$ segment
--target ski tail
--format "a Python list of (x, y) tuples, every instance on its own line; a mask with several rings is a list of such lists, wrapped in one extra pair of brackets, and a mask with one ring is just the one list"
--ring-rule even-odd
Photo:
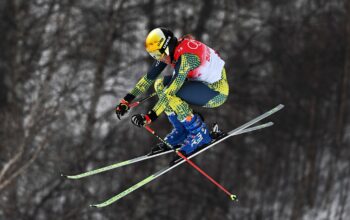
[(141, 156), (136, 158), (124, 161), (109, 165), (105, 167), (100, 168), (82, 173), (74, 175), (68, 175), (62, 174), (60, 175), (69, 179), (79, 179), (94, 175), (108, 171), (114, 169), (128, 165), (146, 160), (173, 152), (172, 150), (169, 150), (161, 153), (148, 156), (148, 155)]

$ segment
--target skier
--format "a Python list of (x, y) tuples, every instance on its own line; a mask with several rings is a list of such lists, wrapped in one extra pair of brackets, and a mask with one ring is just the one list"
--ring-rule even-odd
[[(153, 83), (159, 99), (153, 108), (146, 114), (137, 114), (132, 117), (132, 122), (136, 125), (141, 127), (149, 124), (157, 119), (164, 111), (168, 118), (174, 129), (163, 139), (173, 147), (180, 147), (180, 152), (187, 156), (191, 155), (205, 145), (211, 142), (212, 138), (208, 128), (199, 115), (193, 112), (189, 105), (201, 106), (208, 108), (214, 108), (223, 104), (226, 100), (229, 93), (229, 89), (224, 66), (225, 63), (215, 51), (203, 43), (196, 40), (190, 35), (177, 39), (171, 31), (165, 28), (156, 28), (149, 33), (145, 41), (145, 46), (146, 50), (155, 60), (148, 72), (137, 82), (135, 87), (120, 101), (116, 108), (116, 113), (119, 119), (130, 109), (130, 103), (134, 98), (147, 91)], [(158, 77), (168, 64), (174, 68), (172, 76)], [(164, 145), (158, 145), (152, 152), (159, 150), (166, 150)]]

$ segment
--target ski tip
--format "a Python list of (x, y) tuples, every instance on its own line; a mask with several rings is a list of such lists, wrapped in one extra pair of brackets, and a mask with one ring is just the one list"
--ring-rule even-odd
[(93, 208), (101, 208), (106, 206), (107, 205), (99, 204), (90, 204), (90, 207)]
[(269, 127), (274, 125), (274, 123), (272, 122), (268, 122), (267, 124), (266, 122), (266, 127)]
[(63, 177), (67, 179), (77, 179), (73, 177), (75, 176), (66, 175), (61, 173), (61, 177)]

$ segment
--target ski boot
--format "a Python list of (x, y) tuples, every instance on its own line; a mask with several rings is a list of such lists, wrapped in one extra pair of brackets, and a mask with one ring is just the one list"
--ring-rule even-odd
[(168, 119), (172, 125), (173, 127), (172, 131), (163, 139), (172, 146), (174, 147), (177, 145), (181, 145), (186, 138), (187, 138), (188, 132), (184, 126), (178, 119), (176, 114), (170, 114), (169, 116), (168, 114)]
[[(188, 118), (183, 122), (181, 122), (189, 133), (186, 139), (181, 146), (180, 150), (183, 155), (187, 157), (191, 155), (212, 141), (212, 137), (210, 136), (210, 132), (206, 125), (198, 115), (197, 114), (189, 118)], [(172, 161), (171, 160), (170, 165), (172, 165), (178, 162), (181, 159), (177, 154)]]
[[(188, 132), (183, 125), (177, 118), (176, 114), (173, 113), (168, 115), (168, 119), (172, 125), (173, 127), (172, 131), (164, 138), (164, 140), (176, 149), (177, 148), (183, 143), (186, 138), (188, 134)], [(160, 143), (153, 147), (151, 151), (148, 155), (151, 155), (163, 152), (169, 150), (170, 148), (163, 143)]]

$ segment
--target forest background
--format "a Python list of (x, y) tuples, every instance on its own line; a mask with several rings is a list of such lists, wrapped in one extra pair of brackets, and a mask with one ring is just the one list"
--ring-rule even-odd
[[(350, 2), (345, 0), (177, 0), (102, 0), (1, 0), (0, 6), (0, 219), (5, 220), (76, 220), (140, 219), (144, 220), (209, 219), (296, 220), (300, 219), (335, 220), (349, 219), (350, 213), (350, 125), (349, 121), (350, 45)], [(184, 165), (107, 208), (91, 209), (88, 205), (105, 199), (123, 190), (167, 164), (171, 157), (158, 158), (78, 181), (68, 181), (60, 177), (61, 172), (76, 173), (142, 155), (156, 144), (156, 139), (130, 123), (130, 114), (119, 121), (114, 114), (114, 107), (147, 71), (153, 61), (144, 50), (144, 40), (149, 30), (160, 26), (170, 28), (179, 37), (185, 34), (190, 34), (218, 51), (225, 61), (230, 87), (230, 96), (226, 103), (218, 109), (198, 109), (209, 123), (218, 122), (223, 130), (233, 129), (280, 103), (285, 104), (285, 109), (270, 118), (276, 123), (273, 127), (257, 132), (234, 137), (201, 155), (195, 160), (199, 166), (239, 197), (239, 203), (233, 203), (222, 193), (193, 169)], [(170, 131), (170, 125), (163, 115), (152, 127), (163, 135)], [(155, 103), (154, 99), (131, 112), (144, 114)], [(165, 74), (171, 74), (171, 69), (166, 69)]]

